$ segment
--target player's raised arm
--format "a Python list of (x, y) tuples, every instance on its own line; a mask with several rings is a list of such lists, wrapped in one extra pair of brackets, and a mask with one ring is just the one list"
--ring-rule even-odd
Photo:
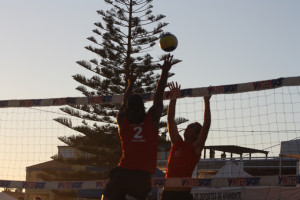
[(159, 128), (159, 121), (162, 113), (163, 107), (163, 96), (166, 85), (167, 85), (168, 73), (171, 68), (173, 64), (172, 65), (173, 56), (172, 56), (169, 54), (164, 57), (164, 61), (163, 65), (159, 65), (162, 71), (161, 74), (160, 78), (157, 85), (156, 91), (154, 95), (153, 105), (149, 110), (149, 114), (151, 114), (153, 122), (153, 124), (155, 128)]
[(169, 136), (172, 143), (173, 144), (180, 139), (182, 139), (180, 135), (179, 134), (177, 126), (175, 119), (176, 103), (177, 98), (180, 96), (180, 85), (178, 85), (178, 83), (171, 82), (169, 85), (171, 99), (169, 103), (167, 115), (167, 123)]
[(137, 77), (137, 75), (129, 74), (125, 76), (128, 77), (127, 82), (127, 86), (124, 95), (123, 100), (120, 107), (119, 111), (117, 115), (117, 122), (121, 127), (122, 120), (125, 115), (126, 111), (126, 107), (127, 107), (128, 100), (132, 94), (132, 90), (133, 90), (134, 83)]
[(198, 155), (201, 155), (201, 153), (204, 147), (210, 127), (211, 123), (211, 117), (210, 104), (210, 100), (211, 96), (205, 96), (204, 99), (205, 108), (204, 113), (204, 120), (203, 125), (197, 139), (194, 144), (195, 150)]

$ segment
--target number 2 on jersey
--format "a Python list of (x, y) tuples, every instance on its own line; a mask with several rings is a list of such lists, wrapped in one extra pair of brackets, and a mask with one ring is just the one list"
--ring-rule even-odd
[(136, 126), (138, 127), (134, 127), (133, 131), (135, 132), (134, 139), (143, 139), (142, 131), (143, 131), (142, 127)]

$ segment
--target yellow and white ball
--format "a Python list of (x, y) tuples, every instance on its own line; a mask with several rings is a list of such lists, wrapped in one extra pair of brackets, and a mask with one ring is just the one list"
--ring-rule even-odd
[(170, 33), (167, 33), (163, 34), (160, 38), (159, 45), (161, 49), (167, 52), (169, 52), (173, 51), (177, 48), (178, 42), (177, 38), (172, 34)]

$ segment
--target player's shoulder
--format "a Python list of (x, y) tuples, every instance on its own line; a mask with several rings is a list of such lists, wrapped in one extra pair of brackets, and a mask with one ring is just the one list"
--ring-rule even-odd
[(184, 142), (181, 136), (180, 136), (175, 140), (177, 141), (174, 141), (173, 145), (179, 146), (180, 145), (184, 144)]

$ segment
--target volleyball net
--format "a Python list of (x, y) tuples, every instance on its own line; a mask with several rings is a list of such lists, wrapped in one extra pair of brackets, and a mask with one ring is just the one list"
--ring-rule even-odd
[[(300, 146), (298, 142), (300, 138), (300, 77), (288, 77), (247, 83), (186, 89), (182, 89), (176, 108), (176, 117), (184, 118), (189, 121), (178, 125), (179, 130), (184, 130), (188, 123), (196, 121), (203, 123), (204, 104), (203, 96), (212, 95), (210, 102), (212, 123), (205, 147), (193, 178), (167, 180), (160, 178), (153, 178), (153, 187), (162, 187), (167, 184), (171, 187), (202, 187), (284, 185), (300, 184), (300, 177), (298, 176), (299, 164), (297, 159), (300, 153)], [(90, 105), (108, 103), (120, 103), (123, 98), (122, 94), (116, 96), (74, 97), (46, 99), (0, 100), (0, 188), (46, 189), (96, 189), (105, 187), (106, 180), (90, 181), (60, 181), (48, 182), (36, 180), (28, 175), (29, 169), (33, 167), (38, 168), (40, 164), (50, 162), (53, 156), (57, 155), (59, 148), (65, 146), (58, 138), (80, 134), (54, 120), (61, 117), (71, 119), (73, 125), (81, 124), (84, 119), (70, 116), (59, 109), (71, 105)], [(250, 164), (251, 160), (281, 161), (284, 156), (289, 162), (296, 161), (286, 168), (293, 168), (292, 174), (278, 174), (279, 176), (264, 176), (263, 171), (255, 171), (251, 175), (251, 169), (257, 169), (256, 165)], [(247, 173), (231, 176), (233, 172), (223, 168), (227, 162), (231, 162), (231, 170), (237, 166), (239, 170), (243, 169)], [(148, 108), (151, 104), (153, 93), (141, 94)], [(165, 171), (167, 156), (161, 156), (158, 161), (158, 167)], [(164, 105), (167, 106), (172, 95), (167, 90), (164, 94)], [(71, 157), (76, 154), (66, 148), (63, 155)], [(278, 165), (273, 163), (272, 167), (281, 172)], [(241, 160), (246, 160), (250, 163), (247, 167), (245, 161), (242, 165)], [(165, 115), (161, 120), (166, 120)]]

